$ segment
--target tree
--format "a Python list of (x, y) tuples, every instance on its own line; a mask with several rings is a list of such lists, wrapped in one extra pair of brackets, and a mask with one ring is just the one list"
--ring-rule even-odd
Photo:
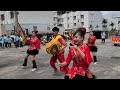
[(115, 25), (112, 21), (110, 25), (112, 28), (113, 31), (113, 26)]
[(95, 28), (97, 28), (98, 31), (98, 27), (99, 27), (97, 24)]
[(105, 28), (106, 27), (105, 23), (106, 25), (108, 23), (107, 19), (103, 19), (102, 22), (103, 25), (104, 23), (103, 27)]
[(118, 24), (120, 24), (120, 21), (118, 21)]

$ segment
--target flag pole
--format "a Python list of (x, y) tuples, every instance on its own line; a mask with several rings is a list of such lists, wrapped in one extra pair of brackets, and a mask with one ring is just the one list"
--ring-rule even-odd
[(14, 23), (15, 30), (15, 34), (19, 34), (18, 25), (18, 18), (17, 11), (14, 11), (15, 18)]

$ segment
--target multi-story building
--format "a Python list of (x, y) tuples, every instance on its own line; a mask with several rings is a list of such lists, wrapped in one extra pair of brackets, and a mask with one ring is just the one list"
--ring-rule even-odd
[(53, 25), (63, 27), (63, 20), (62, 15), (67, 12), (65, 11), (53, 11)]
[(88, 33), (91, 29), (94, 30), (102, 30), (102, 22), (103, 16), (101, 12), (99, 11), (69, 11), (71, 12), (66, 12), (66, 13), (62, 15), (63, 21), (63, 27), (66, 29), (72, 29), (77, 28), (82, 26), (86, 27)]
[[(104, 16), (104, 19), (108, 20), (107, 21), (107, 25), (109, 32), (112, 28), (117, 30), (120, 29), (120, 16), (115, 16), (111, 15), (107, 14), (109, 15)], [(114, 24), (113, 27), (109, 24), (113, 23)]]
[[(18, 13), (17, 12), (18, 16), (18, 21), (21, 25), (23, 28), (24, 29), (28, 29), (30, 33), (33, 29), (37, 29), (39, 32), (40, 33), (48, 33), (53, 31), (51, 30), (55, 25), (53, 21), (53, 13), (54, 15), (53, 11), (17, 11)], [(2, 28), (4, 25), (4, 28), (8, 31), (10, 31), (14, 29), (15, 21), (15, 16), (14, 11), (0, 11), (0, 23), (2, 24)], [(65, 30), (61, 27), (59, 27), (60, 25), (57, 26), (61, 29), (63, 30), (61, 31)]]

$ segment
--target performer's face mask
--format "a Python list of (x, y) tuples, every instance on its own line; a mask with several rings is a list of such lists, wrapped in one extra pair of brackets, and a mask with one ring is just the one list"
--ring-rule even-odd
[(77, 33), (74, 37), (73, 41), (74, 39), (74, 44), (76, 45), (80, 45), (82, 42), (83, 38)]

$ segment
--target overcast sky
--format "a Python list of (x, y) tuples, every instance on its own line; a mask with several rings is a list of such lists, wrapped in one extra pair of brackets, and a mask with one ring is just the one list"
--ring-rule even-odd
[(103, 15), (111, 14), (112, 15), (117, 15), (118, 16), (119, 15), (120, 17), (120, 11), (100, 11), (104, 14)]

